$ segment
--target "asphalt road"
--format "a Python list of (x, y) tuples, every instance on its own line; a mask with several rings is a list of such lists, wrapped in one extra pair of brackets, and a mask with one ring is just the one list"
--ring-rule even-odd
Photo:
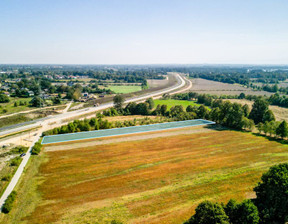
[[(27, 126), (34, 127), (41, 125), (41, 127), (38, 132), (36, 136), (33, 136), (31, 147), (28, 150), (16, 172), (10, 182), (0, 199), (0, 207), (2, 207), (5, 201), (10, 194), (13, 190), (19, 180), (28, 161), (31, 155), (31, 149), (34, 144), (38, 141), (43, 131), (50, 129), (49, 123), (61, 121), (62, 119), (73, 118), (73, 117), (101, 110), (106, 109), (113, 106), (113, 103), (108, 103), (95, 107), (89, 108), (68, 112), (43, 119), (35, 121), (35, 123), (30, 125), (22, 126), (14, 128), (0, 132), (0, 136), (3, 135), (27, 129)], [(177, 84), (171, 87), (155, 92), (144, 95), (131, 98), (125, 101), (125, 103), (140, 101), (144, 100), (151, 97), (156, 97), (163, 94), (178, 90), (185, 86), (185, 80), (178, 74), (176, 74), (177, 80)], [(189, 89), (191, 84), (191, 80), (186, 80), (190, 85), (181, 90), (181, 92)]]
[[(2, 131), (0, 128), (0, 136), (22, 131), (33, 128), (37, 127), (43, 123), (44, 121), (55, 122), (66, 119), (71, 118), (89, 113), (94, 112), (101, 110), (106, 109), (113, 106), (113, 102), (109, 103), (103, 104), (97, 107), (93, 107), (72, 111), (63, 113), (58, 115), (50, 116), (32, 121), (30, 122), (26, 122), (3, 128)], [(181, 88), (185, 85), (185, 81), (181, 76), (177, 74), (177, 84), (171, 87), (165, 89), (139, 96), (127, 99), (125, 103), (140, 101), (144, 100), (150, 97), (155, 97), (159, 95), (163, 95), (164, 93), (168, 93), (176, 90)]]

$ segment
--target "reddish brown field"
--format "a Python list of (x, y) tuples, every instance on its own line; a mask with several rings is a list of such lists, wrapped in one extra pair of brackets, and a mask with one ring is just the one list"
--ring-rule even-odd
[(204, 199), (226, 201), (231, 198), (241, 199), (254, 197), (253, 188), (260, 179), (263, 172), (273, 165), (287, 160), (288, 156), (287, 146), (251, 134), (226, 130), (166, 137), (104, 145), (100, 145), (70, 150), (50, 151), (45, 153), (49, 160), (40, 166), (40, 170), (36, 178), (40, 179), (38, 190), (41, 195), (41, 200), (37, 202), (35, 211), (21, 220), (27, 223), (109, 223), (114, 219), (126, 223), (181, 223), (186, 220), (192, 215), (197, 204)]

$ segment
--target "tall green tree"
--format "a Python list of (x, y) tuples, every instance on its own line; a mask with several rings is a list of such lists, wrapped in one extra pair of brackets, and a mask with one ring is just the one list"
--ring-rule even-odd
[(143, 115), (147, 115), (149, 114), (149, 110), (148, 105), (147, 103), (139, 103), (139, 105), (138, 103), (136, 107), (135, 111), (136, 109), (136, 114)]
[(288, 221), (288, 162), (283, 164), (276, 165), (268, 169), (270, 170), (261, 176), (261, 182), (253, 189), (256, 193), (257, 197), (255, 203), (258, 208), (260, 215), (261, 221), (266, 224), (283, 224)]
[(198, 205), (195, 211), (195, 213), (189, 220), (184, 223), (186, 224), (229, 224), (229, 219), (221, 205), (217, 203), (213, 203), (209, 201), (204, 201)]
[(243, 109), (244, 115), (245, 117), (249, 117), (250, 110), (248, 105), (246, 104), (245, 104), (242, 109)]
[(284, 138), (288, 136), (288, 126), (286, 121), (285, 120), (281, 122), (279, 126), (278, 126), (276, 130), (276, 134), (282, 138)]
[(145, 101), (147, 104), (148, 102), (149, 108), (151, 111), (154, 107), (154, 102), (153, 98), (150, 98)]
[(197, 117), (201, 118), (205, 118), (205, 117), (208, 112), (207, 108), (204, 106), (202, 105), (198, 108), (197, 113)]
[(272, 111), (273, 110), (267, 110), (264, 114), (263, 118), (263, 122), (265, 122), (268, 121), (266, 122), (275, 121), (275, 117)]
[(253, 204), (251, 200), (245, 200), (241, 203), (237, 203), (235, 200), (231, 199), (224, 208), (225, 212), (228, 216), (231, 224), (258, 224), (259, 222), (259, 215), (257, 207)]
[(125, 101), (124, 97), (122, 95), (118, 94), (116, 96), (115, 95), (113, 99), (114, 107), (115, 109), (120, 110), (122, 109), (123, 104)]
[(257, 98), (254, 103), (252, 107), (252, 109), (249, 115), (249, 118), (253, 120), (254, 120), (255, 124), (258, 124), (260, 122), (265, 122), (264, 117), (265, 113), (268, 111), (268, 107), (269, 105), (267, 101), (261, 98)]
[(173, 106), (170, 110), (170, 116), (174, 117), (178, 115), (179, 114), (184, 112), (184, 109), (182, 105), (177, 105)]
[(41, 98), (39, 96), (35, 96), (35, 98), (34, 96), (30, 102), (30, 105), (33, 107), (40, 107), (44, 106), (45, 101)]
[(10, 102), (10, 100), (8, 96), (4, 94), (0, 94), (0, 103), (3, 103)]
[(161, 105), (160, 110), (160, 112), (164, 117), (167, 111), (167, 105)]

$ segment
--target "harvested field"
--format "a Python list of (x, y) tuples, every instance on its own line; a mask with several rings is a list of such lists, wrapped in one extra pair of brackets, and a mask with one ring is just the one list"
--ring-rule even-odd
[(238, 95), (243, 92), (247, 95), (264, 95), (269, 96), (273, 94), (265, 91), (255, 91), (246, 87), (242, 86), (238, 84), (231, 84), (214, 81), (198, 78), (192, 80), (193, 86), (192, 84), (192, 88), (188, 91), (196, 92), (200, 94), (207, 93), (205, 94), (220, 95)]
[[(110, 144), (81, 147), (77, 149), (45, 152), (37, 159), (48, 160), (41, 164), (39, 171), (35, 176), (26, 176), (30, 180), (20, 184), (19, 192), (21, 196), (21, 189), (29, 189), (29, 184), (33, 183), (34, 190), (36, 181), (38, 181), (38, 190), (30, 192), (32, 198), (38, 198), (34, 204), (29, 205), (29, 210), (25, 211), (25, 206), (21, 211), (14, 210), (12, 214), (5, 217), (4, 221), (8, 222), (11, 217), (18, 224), (21, 218), (23, 223), (110, 223), (113, 219), (125, 223), (181, 223), (192, 215), (197, 204), (204, 199), (226, 201), (232, 197), (239, 200), (254, 197), (252, 189), (260, 179), (261, 175), (272, 165), (287, 161), (288, 157), (288, 147), (275, 141), (270, 141), (263, 137), (259, 137), (249, 133), (224, 130), (201, 133), (190, 133), (173, 136)], [(21, 198), (17, 198), (17, 204), (21, 205)]]
[[(279, 82), (278, 85), (277, 83), (278, 87), (284, 87), (284, 88), (288, 87), (288, 81), (287, 80), (283, 82)], [(252, 84), (259, 86), (263, 87), (261, 86), (266, 85), (268, 84), (264, 83), (259, 83), (255, 82)], [(275, 84), (269, 84), (268, 85), (272, 86)]]
[(149, 79), (147, 80), (148, 84), (148, 85), (150, 88), (159, 87), (167, 85), (169, 81), (167, 77), (166, 78), (161, 80), (159, 79), (160, 80), (154, 79)]
[[(273, 112), (275, 116), (276, 120), (280, 121), (285, 120), (288, 122), (288, 108), (279, 107), (279, 106), (270, 105), (269, 107)], [(242, 105), (247, 104), (250, 108), (251, 109), (254, 102), (244, 99), (229, 99), (230, 102), (234, 103), (234, 102), (242, 104)]]

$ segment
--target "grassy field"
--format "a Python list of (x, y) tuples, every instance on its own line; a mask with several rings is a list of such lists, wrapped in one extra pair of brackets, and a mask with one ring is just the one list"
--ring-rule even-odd
[(201, 105), (194, 102), (195, 101), (178, 100), (172, 100), (174, 99), (166, 100), (162, 100), (156, 99), (158, 100), (154, 100), (155, 106), (156, 108), (158, 104), (163, 105), (163, 104), (167, 105), (168, 109), (169, 109), (174, 106), (177, 105), (182, 105), (185, 110), (186, 108), (186, 107), (190, 105), (195, 106), (199, 106)]
[(166, 137), (93, 146), (78, 149), (46, 152), (40, 156), (32, 158), (32, 163), (17, 187), (18, 195), (16, 206), (10, 215), (1, 215), (0, 222), (9, 223), (110, 223), (113, 219), (125, 223), (181, 223), (192, 215), (197, 204), (205, 199), (221, 201), (226, 202), (229, 198), (241, 199), (254, 197), (253, 188), (260, 179), (261, 175), (272, 165), (288, 160), (288, 146), (248, 133), (225, 130)]
[[(30, 102), (32, 98), (15, 98), (10, 97), (10, 102), (6, 103), (0, 103), (0, 107), (1, 105), (2, 107), (0, 110), (0, 115), (15, 113), (20, 112), (27, 110), (34, 109), (33, 107), (29, 107), (29, 102)], [(24, 102), (22, 103), (26, 102), (26, 105), (20, 106), (20, 101)], [(18, 106), (16, 107), (14, 107), (14, 103), (17, 102), (18, 104)], [(8, 111), (5, 113), (3, 113), (3, 109), (5, 109)]]
[(116, 93), (127, 93), (136, 92), (141, 90), (141, 86), (137, 86), (121, 85), (116, 86), (118, 85), (113, 86), (115, 85), (111, 86), (113, 85), (109, 86), (108, 85), (108, 89), (109, 89)]

